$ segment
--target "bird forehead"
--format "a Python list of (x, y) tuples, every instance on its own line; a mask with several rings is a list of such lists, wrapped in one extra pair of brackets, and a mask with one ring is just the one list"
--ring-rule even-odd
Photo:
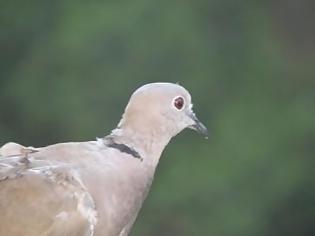
[(142, 99), (146, 100), (150, 100), (154, 99), (159, 101), (168, 100), (172, 100), (177, 96), (181, 96), (185, 98), (186, 100), (190, 101), (191, 99), (189, 92), (183, 87), (177, 84), (169, 83), (150, 83), (152, 84), (147, 84), (141, 87), (134, 92), (133, 97), (140, 100)]

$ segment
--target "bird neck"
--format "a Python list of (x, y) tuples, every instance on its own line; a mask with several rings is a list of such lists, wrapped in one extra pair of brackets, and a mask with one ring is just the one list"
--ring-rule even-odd
[(135, 151), (140, 155), (142, 161), (147, 164), (156, 167), (163, 151), (166, 146), (169, 142), (172, 137), (169, 135), (165, 135), (169, 132), (158, 132), (151, 130), (150, 132), (137, 129), (136, 132), (133, 128), (119, 127), (112, 131), (110, 138), (114, 140), (118, 144), (123, 144), (129, 147)]

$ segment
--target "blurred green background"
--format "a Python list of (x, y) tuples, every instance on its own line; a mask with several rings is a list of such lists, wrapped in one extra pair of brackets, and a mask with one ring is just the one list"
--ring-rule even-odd
[(58, 142), (90, 140), (106, 135), (115, 127), (132, 92), (138, 87), (146, 83), (160, 81), (178, 82), (191, 92), (195, 106), (195, 112), (211, 131), (210, 140), (205, 140), (191, 131), (185, 131), (175, 138), (167, 148), (161, 160), (153, 187), (132, 232), (132, 236), (179, 236), (198, 235), (231, 236), (315, 236), (315, 180), (314, 176), (315, 122), (315, 2), (310, 0), (236, 1), (229, 0), (159, 1), (145, 0), (123, 1), (59, 1), (41, 0), (17, 1), (13, 0), (0, 2), (0, 145), (10, 140), (26, 145), (41, 146)]

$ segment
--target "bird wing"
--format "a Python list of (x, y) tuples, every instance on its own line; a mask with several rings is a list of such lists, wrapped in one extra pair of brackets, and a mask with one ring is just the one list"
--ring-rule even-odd
[(62, 236), (93, 235), (94, 227), (97, 222), (97, 217), (94, 202), (92, 198), (83, 185), (77, 172), (67, 164), (63, 163), (44, 160), (35, 160), (25, 155), (4, 158), (0, 158), (0, 236), (50, 236), (55, 235)]

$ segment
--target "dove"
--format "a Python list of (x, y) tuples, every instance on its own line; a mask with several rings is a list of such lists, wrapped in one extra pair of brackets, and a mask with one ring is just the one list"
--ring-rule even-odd
[(0, 236), (127, 236), (150, 189), (159, 160), (164, 149), (171, 139), (185, 128), (190, 128), (202, 134), (207, 135), (207, 129), (197, 118), (192, 109), (191, 96), (185, 88), (177, 84), (169, 83), (150, 83), (139, 88), (132, 94), (118, 125), (110, 134), (94, 141), (61, 143), (39, 148), (27, 147), (14, 143), (7, 143), (0, 150)]

